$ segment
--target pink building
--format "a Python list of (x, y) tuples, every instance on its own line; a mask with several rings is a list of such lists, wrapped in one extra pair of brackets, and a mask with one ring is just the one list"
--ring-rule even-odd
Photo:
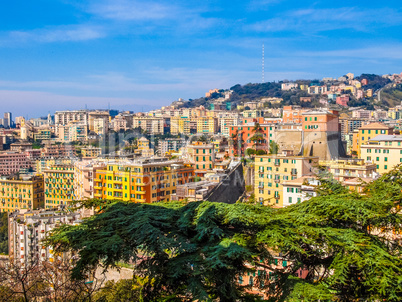
[(349, 101), (349, 95), (341, 95), (336, 98), (336, 104), (340, 105), (341, 106), (347, 106), (347, 104)]
[(30, 167), (30, 163), (25, 153), (21, 153), (6, 151), (4, 152), (0, 152), (0, 175), (11, 175), (17, 173), (21, 171), (27, 171)]

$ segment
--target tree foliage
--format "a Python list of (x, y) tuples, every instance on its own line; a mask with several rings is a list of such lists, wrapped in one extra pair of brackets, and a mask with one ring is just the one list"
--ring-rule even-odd
[(8, 217), (6, 212), (2, 213), (0, 213), (0, 254), (8, 254)]
[[(56, 247), (57, 251), (75, 250), (81, 255), (73, 270), (73, 277), (79, 279), (100, 263), (106, 267), (115, 266), (118, 261), (133, 261), (135, 265), (135, 274), (150, 281), (143, 285), (144, 301), (156, 301), (162, 292), (185, 301), (227, 301), (246, 300), (246, 292), (250, 287), (238, 284), (238, 277), (252, 270), (268, 270), (274, 275), (262, 274), (256, 277), (255, 285), (273, 301), (400, 301), (402, 296), (402, 263), (400, 238), (392, 235), (401, 233), (402, 220), (398, 210), (402, 197), (402, 171), (399, 167), (367, 186), (363, 196), (340, 189), (338, 185), (329, 183), (321, 189), (321, 195), (302, 203), (279, 209), (264, 206), (238, 203), (233, 205), (207, 202), (154, 204), (116, 203), (107, 205), (103, 212), (76, 226), (62, 226), (54, 232), (48, 243)], [(272, 260), (280, 253), (289, 264), (281, 269), (272, 265)], [(307, 271), (307, 276), (303, 279), (294, 275), (300, 269)], [(254, 295), (250, 301), (260, 299)]]

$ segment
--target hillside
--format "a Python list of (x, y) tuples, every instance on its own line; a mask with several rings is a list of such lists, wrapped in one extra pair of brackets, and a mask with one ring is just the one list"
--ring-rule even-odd
[(402, 99), (402, 84), (400, 84), (395, 87), (387, 89), (384, 89), (381, 94), (381, 100), (384, 105), (388, 107), (394, 107), (398, 105), (401, 105)]
[[(279, 104), (274, 104), (266, 103), (266, 107), (276, 106), (276, 107), (288, 105), (300, 105), (303, 107), (320, 107), (319, 99), (323, 97), (318, 95), (309, 95), (306, 91), (297, 90), (283, 91), (281, 88), (282, 81), (277, 82), (255, 83), (250, 83), (243, 85), (237, 84), (229, 88), (233, 93), (228, 100), (234, 106), (238, 104), (270, 97), (281, 98), (284, 100)], [(390, 80), (379, 75), (371, 74), (363, 74), (355, 78), (360, 81), (364, 79), (368, 79), (368, 85), (363, 86), (365, 90), (372, 88), (375, 92), (380, 89), (391, 83)], [(195, 99), (191, 99), (182, 106), (184, 107), (196, 107), (201, 105), (207, 108), (217, 99), (223, 96), (224, 90), (220, 90), (219, 93), (213, 93), (209, 98), (203, 97)], [(385, 89), (383, 93), (384, 107), (391, 107), (400, 104), (402, 91), (393, 89)], [(372, 110), (375, 99), (361, 100), (357, 100), (351, 95), (351, 106), (360, 106)], [(307, 85), (324, 85), (323, 81), (316, 80), (296, 80), (295, 83)], [(312, 103), (307, 103), (300, 102), (300, 97), (308, 97), (312, 97)]]

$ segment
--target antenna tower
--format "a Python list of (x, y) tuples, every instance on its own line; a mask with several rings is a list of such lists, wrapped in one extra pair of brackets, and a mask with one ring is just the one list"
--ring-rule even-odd
[(266, 82), (265, 81), (265, 77), (264, 62), (265, 57), (264, 50), (264, 44), (262, 44), (262, 83)]

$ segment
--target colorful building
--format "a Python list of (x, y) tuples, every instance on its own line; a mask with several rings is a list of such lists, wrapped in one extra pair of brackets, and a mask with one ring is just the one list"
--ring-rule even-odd
[(0, 212), (12, 212), (19, 209), (37, 209), (44, 206), (44, 181), (43, 176), (39, 175), (33, 176), (7, 177), (0, 178)]
[(154, 158), (152, 159), (142, 159), (133, 161), (109, 163), (106, 168), (100, 169), (95, 172), (94, 185), (94, 198), (103, 199), (129, 201), (141, 203), (152, 203), (162, 201), (171, 201), (170, 195), (176, 193), (176, 185), (192, 182), (194, 177), (194, 170), (191, 165), (184, 164), (183, 160), (168, 160), (165, 158)]
[(387, 173), (398, 165), (402, 163), (402, 135), (377, 135), (364, 144), (360, 145), (361, 154), (361, 158), (369, 162), (373, 163), (376, 167), (376, 172), (381, 173), (379, 174)]
[(45, 188), (45, 209), (61, 206), (59, 205), (69, 205), (71, 201), (75, 200), (74, 189), (74, 165), (55, 165), (47, 168), (43, 171), (44, 176)]
[(370, 123), (370, 124), (360, 127), (357, 132), (354, 133), (353, 140), (353, 152), (354, 150), (357, 154), (357, 158), (361, 158), (361, 149), (360, 151), (361, 145), (366, 145), (368, 141), (378, 135), (393, 135), (393, 128), (385, 125), (382, 123)]
[(200, 142), (196, 142), (187, 146), (187, 152), (189, 161), (192, 165), (196, 173), (196, 174), (204, 175), (207, 171), (211, 171), (214, 167), (215, 155), (215, 147), (213, 144), (209, 144)]
[(267, 205), (273, 205), (277, 207), (283, 207), (284, 203), (283, 194), (283, 183), (290, 180), (294, 180), (303, 176), (312, 175), (318, 166), (318, 157), (310, 156), (294, 156), (291, 154), (284, 153), (279, 155), (255, 156), (255, 170), (254, 191), (256, 200), (262, 204)]

